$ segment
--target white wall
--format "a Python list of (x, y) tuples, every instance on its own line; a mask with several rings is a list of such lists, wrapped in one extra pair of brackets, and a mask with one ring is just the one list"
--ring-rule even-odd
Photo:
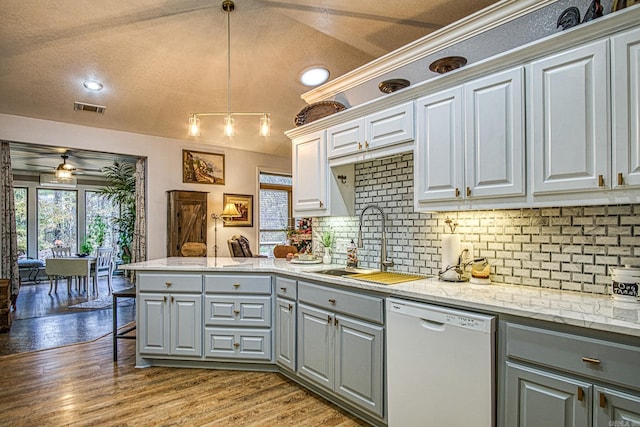
[[(248, 237), (257, 252), (258, 197), (256, 173), (258, 169), (286, 171), (292, 170), (290, 158), (279, 157), (208, 144), (89, 127), (9, 115), (0, 114), (0, 140), (88, 150), (147, 157), (147, 195), (148, 259), (166, 257), (167, 203), (166, 190), (188, 190), (209, 192), (208, 202), (209, 218), (212, 212), (221, 213), (223, 193), (246, 194), (254, 194), (254, 228), (223, 227), (218, 223), (218, 236), (219, 256), (228, 256), (227, 239), (234, 234), (243, 234)], [(225, 185), (188, 184), (182, 183), (182, 149), (184, 149), (225, 154)], [(214, 237), (213, 221), (209, 220), (208, 255), (213, 256)], [(289, 143), (288, 139), (282, 134), (283, 143)], [(220, 142), (226, 142), (221, 135)]]

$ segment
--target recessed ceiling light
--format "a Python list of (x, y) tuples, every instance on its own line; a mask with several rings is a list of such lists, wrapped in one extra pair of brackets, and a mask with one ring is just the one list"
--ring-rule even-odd
[(300, 78), (301, 83), (307, 86), (316, 86), (321, 84), (327, 81), (329, 77), (329, 72), (327, 68), (321, 67), (314, 67), (304, 71)]
[(83, 83), (84, 87), (92, 91), (99, 91), (103, 89), (103, 84), (97, 81), (93, 80), (88, 80)]

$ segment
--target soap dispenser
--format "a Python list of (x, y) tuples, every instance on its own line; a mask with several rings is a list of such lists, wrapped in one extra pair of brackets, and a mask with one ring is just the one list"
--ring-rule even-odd
[(357, 268), (358, 264), (357, 247), (353, 239), (352, 239), (350, 243), (347, 248), (347, 265), (346, 263), (347, 268)]

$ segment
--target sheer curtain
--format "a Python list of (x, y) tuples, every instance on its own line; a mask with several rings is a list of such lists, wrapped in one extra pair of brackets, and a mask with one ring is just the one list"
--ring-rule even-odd
[(132, 262), (140, 262), (146, 260), (146, 212), (145, 208), (146, 188), (146, 172), (146, 159), (140, 158), (136, 161), (135, 182), (135, 207), (136, 213), (132, 243)]
[(10, 291), (12, 304), (15, 310), (15, 304), (19, 291), (19, 274), (17, 262), (18, 253), (17, 248), (17, 240), (13, 185), (13, 177), (11, 165), (10, 144), (5, 141), (0, 141), (0, 207), (2, 217), (0, 220), (0, 254), (1, 258), (0, 269), (1, 277), (9, 279), (10, 283)]

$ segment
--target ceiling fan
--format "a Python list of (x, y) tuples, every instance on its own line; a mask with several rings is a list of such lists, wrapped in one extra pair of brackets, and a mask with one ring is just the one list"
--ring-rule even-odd
[[(79, 168), (67, 162), (70, 156), (67, 152), (60, 155), (63, 162), (52, 168), (56, 177), (56, 178), (64, 180), (65, 179), (70, 179), (74, 175), (84, 172), (101, 172), (101, 170), (99, 169)], [(31, 166), (44, 167), (43, 165), (27, 164)]]

